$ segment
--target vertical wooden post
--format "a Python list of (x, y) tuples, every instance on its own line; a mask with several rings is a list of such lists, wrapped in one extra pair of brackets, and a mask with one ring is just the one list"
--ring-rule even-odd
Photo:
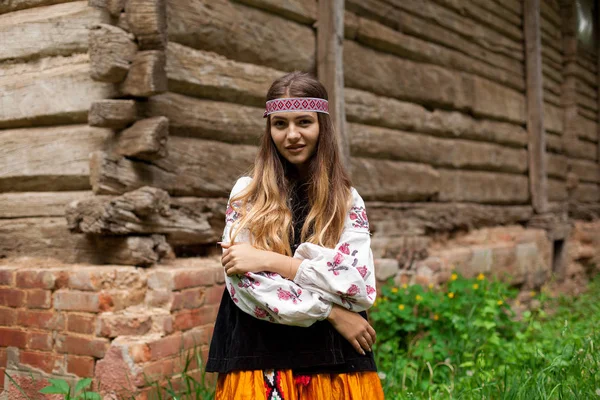
[(596, 10), (596, 37), (597, 65), (597, 89), (599, 97), (598, 96), (597, 103), (598, 112), (597, 133), (598, 138), (597, 149), (597, 156), (598, 168), (600, 171), (600, 3), (597, 3)]
[(327, 89), (329, 98), (329, 111), (338, 137), (342, 162), (350, 174), (350, 149), (346, 126), (344, 94), (343, 58), (344, 22), (344, 0), (319, 0), (318, 8), (317, 39), (317, 71), (319, 79)]
[(526, 65), (526, 81), (528, 146), (529, 183), (532, 205), (536, 213), (544, 213), (548, 209), (545, 136), (543, 108), (543, 87), (542, 64), (540, 19), (540, 0), (524, 0), (524, 32), (526, 47), (525, 61)]

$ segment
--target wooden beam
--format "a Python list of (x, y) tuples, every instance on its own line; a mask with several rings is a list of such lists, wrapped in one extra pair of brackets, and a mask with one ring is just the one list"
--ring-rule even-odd
[(156, 50), (149, 50), (147, 51), (141, 51), (136, 54), (128, 72), (127, 76), (121, 86), (121, 90), (123, 94), (139, 97), (150, 97), (163, 92), (167, 91), (166, 59), (164, 51)]
[(118, 27), (106, 24), (98, 24), (91, 28), (89, 36), (89, 50), (91, 65), (91, 77), (96, 80), (107, 82), (117, 83), (124, 80), (137, 51), (137, 46), (134, 41), (134, 36)]
[(346, 130), (346, 123), (344, 103), (344, 80), (343, 57), (344, 25), (344, 0), (320, 0), (318, 6), (317, 53), (317, 65), (318, 77), (327, 90), (329, 97), (329, 110), (335, 129), (338, 134), (341, 160), (349, 174), (350, 172), (350, 146)]
[(137, 103), (133, 100), (102, 99), (94, 102), (91, 106), (88, 115), (88, 124), (91, 126), (118, 129), (123, 129), (138, 119), (138, 108)]
[(168, 156), (167, 146), (168, 132), (168, 119), (163, 116), (157, 116), (138, 121), (117, 135), (117, 141), (116, 152), (121, 155), (144, 160), (154, 160)]
[(166, 0), (129, 0), (125, 5), (125, 9), (128, 26), (131, 32), (135, 35), (141, 50), (151, 50), (156, 49), (161, 50), (165, 48), (167, 40), (167, 23)]
[(540, 20), (540, 0), (524, 0), (524, 25), (526, 48), (525, 56), (527, 91), (526, 89), (527, 105), (527, 127), (529, 139), (528, 143), (529, 167), (529, 184), (531, 195), (531, 202), (536, 213), (545, 213), (548, 207), (545, 143), (544, 115), (543, 110), (543, 87), (541, 41)]

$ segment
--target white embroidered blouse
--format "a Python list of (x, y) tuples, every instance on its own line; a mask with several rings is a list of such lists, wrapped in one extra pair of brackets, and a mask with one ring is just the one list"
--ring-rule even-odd
[[(366, 310), (372, 306), (376, 296), (374, 266), (370, 243), (369, 227), (364, 202), (356, 190), (352, 188), (353, 204), (348, 213), (339, 243), (332, 249), (309, 243), (301, 243), (292, 257), (303, 260), (293, 280), (286, 279), (278, 274), (270, 272), (248, 273), (243, 275), (225, 276), (227, 288), (232, 299), (241, 310), (257, 318), (286, 325), (309, 326), (315, 322), (327, 318), (333, 305), (337, 304), (355, 312)], [(228, 203), (226, 215), (226, 224), (223, 235), (223, 243), (229, 243), (231, 228), (239, 216)], [(238, 180), (231, 191), (230, 199), (248, 186), (252, 178), (244, 177)], [(250, 242), (248, 230), (238, 232), (235, 242)]]

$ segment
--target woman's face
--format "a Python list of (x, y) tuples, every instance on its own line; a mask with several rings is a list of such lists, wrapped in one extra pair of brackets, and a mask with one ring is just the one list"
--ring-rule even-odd
[(299, 112), (284, 112), (271, 114), (270, 119), (270, 128), (271, 136), (279, 153), (288, 161), (297, 167), (301, 168), (307, 165), (307, 161), (312, 157), (316, 150), (319, 134), (319, 125), (316, 112), (310, 112), (303, 111)]

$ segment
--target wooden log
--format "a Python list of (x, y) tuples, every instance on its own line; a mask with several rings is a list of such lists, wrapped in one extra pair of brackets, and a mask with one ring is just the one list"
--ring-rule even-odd
[[(212, 230), (220, 235), (223, 231), (225, 226), (226, 213), (228, 198), (210, 198), (188, 197), (171, 197), (171, 203), (172, 205), (192, 210), (205, 216)], [(220, 236), (216, 239), (219, 240)]]
[(88, 197), (94, 194), (90, 191), (71, 191), (67, 192), (26, 192), (4, 193), (0, 194), (0, 219), (13, 218), (40, 217), (60, 217), (64, 216), (66, 207), (70, 202)]
[(525, 204), (529, 201), (528, 178), (524, 175), (509, 174), (486, 172), (453, 170), (439, 169), (441, 188), (438, 199), (444, 202), (471, 202), (493, 204)]
[(15, 11), (23, 10), (36, 7), (46, 6), (75, 1), (76, 0), (5, 0), (0, 3), (0, 14), (3, 14)]
[(579, 79), (580, 79), (587, 84), (593, 87), (597, 87), (597, 81), (593, 72), (588, 71), (583, 68), (578, 64), (572, 61), (568, 61), (565, 63), (564, 72), (564, 76), (574, 76)]
[(90, 46), (89, 50), (91, 65), (91, 77), (96, 80), (107, 82), (117, 83), (124, 80), (137, 51), (137, 45), (135, 44), (133, 35), (115, 26), (103, 24), (93, 26), (90, 31), (89, 36)]
[(458, 230), (471, 230), (490, 226), (509, 225), (526, 222), (534, 215), (531, 206), (499, 206), (468, 203), (406, 203), (366, 202), (371, 228), (376, 234), (372, 239), (382, 236), (388, 237), (404, 235), (408, 232), (415, 235), (422, 235), (434, 232), (450, 232)]
[(0, 15), (0, 37), (5, 38), (0, 47), (0, 60), (25, 60), (35, 58), (60, 55), (65, 56), (73, 54), (86, 52), (88, 48), (88, 30), (91, 25), (108, 22), (108, 15), (99, 10), (87, 6), (87, 1), (76, 1), (25, 10), (15, 13)]
[[(597, 111), (593, 111), (589, 109), (585, 108), (580, 105), (580, 107), (578, 107), (578, 114), (583, 118), (591, 122), (596, 122), (597, 116)], [(594, 141), (596, 141), (595, 138)]]
[(304, 24), (311, 25), (317, 21), (317, 2), (314, 0), (290, 0), (283, 2), (276, 0), (234, 0), (234, 1), (267, 11), (281, 16), (287, 19), (295, 21)]
[(570, 218), (578, 220), (589, 221), (594, 221), (600, 218), (600, 204), (581, 203), (573, 201), (569, 202), (569, 214)]
[(220, 141), (236, 144), (245, 144), (258, 145), (260, 136), (265, 132), (265, 122), (262, 118), (263, 109), (238, 105), (231, 103), (197, 99), (168, 92), (160, 95), (151, 97), (146, 104), (146, 115), (151, 116), (166, 116), (169, 120), (169, 135), (183, 136)]
[(580, 80), (576, 80), (575, 84), (576, 90), (578, 94), (583, 95), (590, 99), (597, 100), (598, 96), (598, 90), (594, 87), (591, 86)]
[(600, 169), (597, 162), (587, 160), (573, 159), (569, 159), (569, 167), (570, 171), (577, 175), (580, 181), (585, 182), (596, 183), (600, 183)]
[(359, 17), (355, 14), (345, 9), (344, 20), (344, 38), (351, 40), (356, 40), (357, 33), (359, 20)]
[(474, 59), (460, 52), (399, 32), (375, 21), (364, 18), (359, 18), (356, 40), (370, 47), (416, 61), (421, 61), (475, 74), (485, 77), (521, 91), (526, 87), (522, 75), (511, 73), (503, 69), (497, 68), (479, 60)]
[(90, 179), (94, 192), (98, 194), (121, 194), (145, 186), (152, 186), (166, 190), (172, 195), (208, 197), (227, 197), (234, 183), (254, 162), (257, 148), (253, 146), (238, 145), (181, 137), (169, 137), (169, 154), (166, 158), (150, 162), (141, 162), (112, 156), (104, 152), (94, 152), (90, 158)]
[(85, 125), (64, 126), (26, 129), (5, 130), (0, 133), (3, 143), (0, 147), (0, 192), (33, 191), (49, 191), (85, 190), (90, 188), (88, 160), (90, 152), (105, 149), (107, 140), (112, 133), (108, 130), (99, 128), (93, 128)]
[[(440, 174), (428, 165), (395, 161), (360, 158), (351, 159), (353, 182), (358, 191), (365, 200), (389, 201), (421, 201), (433, 198), (440, 191)], [(419, 181), (419, 186), (413, 183)]]
[(167, 146), (168, 132), (168, 118), (161, 116), (139, 120), (130, 127), (120, 132), (117, 136), (116, 153), (120, 155), (143, 160), (154, 160), (166, 157), (168, 154)]
[(598, 134), (598, 125), (596, 121), (590, 121), (589, 119), (585, 118), (580, 115), (576, 116), (576, 123), (578, 128), (577, 132), (577, 136), (582, 139), (596, 143), (598, 140), (597, 132)]
[[(401, 0), (387, 0), (392, 4), (399, 9), (425, 19), (432, 25), (438, 25), (458, 34), (486, 49), (495, 53), (499, 53), (514, 59), (521, 61), (523, 60), (523, 45), (521, 39), (513, 40), (504, 32), (500, 33), (492, 29), (495, 20), (488, 20), (483, 24), (475, 22), (472, 18), (460, 15), (448, 9), (431, 2), (422, 3), (412, 2), (408, 2)], [(478, 18), (484, 18), (489, 15), (479, 13)]]
[(344, 73), (343, 56), (344, 24), (344, 0), (319, 1), (318, 8), (317, 53), (317, 76), (328, 92), (329, 112), (335, 131), (338, 137), (338, 145), (340, 153), (340, 161), (350, 174), (350, 143), (346, 131), (346, 119), (344, 103)]
[[(390, 55), (374, 51), (351, 41), (345, 41), (344, 48), (344, 75), (346, 86), (366, 90), (385, 96), (427, 104), (432, 106), (451, 107), (464, 110), (472, 106), (472, 93), (464, 83), (461, 75), (441, 67), (417, 63)], [(403, 85), (396, 85), (399, 76), (403, 76)], [(364, 63), (368, 59), (370, 63)]]
[(420, 17), (405, 12), (382, 0), (348, 0), (347, 9), (352, 12), (367, 18), (376, 20), (394, 29), (416, 37), (460, 51), (467, 55), (519, 75), (523, 75), (523, 67), (521, 62), (501, 54), (488, 50), (460, 35), (446, 28), (430, 22)]
[(170, 42), (177, 42), (191, 47), (215, 52), (235, 60), (269, 67), (284, 71), (301, 70), (315, 72), (315, 33), (311, 28), (273, 15), (260, 10), (224, 0), (201, 0), (191, 2), (187, 0), (173, 0), (167, 2), (170, 23), (168, 27)]
[(526, 44), (526, 68), (527, 88), (526, 95), (527, 105), (528, 159), (529, 183), (532, 205), (536, 213), (540, 214), (547, 212), (548, 205), (547, 170), (544, 116), (543, 82), (542, 71), (542, 54), (540, 32), (540, 0), (524, 0), (524, 28)]
[(161, 189), (147, 187), (143, 187), (112, 199), (93, 198), (71, 202), (65, 212), (70, 232), (98, 235), (134, 235), (163, 234), (171, 245), (179, 245), (203, 243), (213, 243), (219, 239), (221, 232), (212, 229), (205, 214), (183, 206), (172, 205), (168, 193)]
[(260, 107), (264, 107), (266, 93), (272, 82), (286, 73), (271, 68), (230, 60), (215, 53), (194, 49), (170, 41), (167, 48), (167, 64), (166, 68), (169, 91), (182, 94)]
[[(564, 128), (563, 123), (563, 117), (561, 107), (544, 102), (543, 107), (544, 121), (543, 119), (544, 126), (544, 130), (548, 130), (557, 134), (561, 134)], [(545, 100), (545, 94), (544, 97)]]
[(509, 11), (498, 4), (493, 1), (495, 0), (475, 0), (472, 2), (479, 5), (483, 9), (487, 10), (493, 14), (516, 26), (521, 27), (522, 25), (522, 18), (519, 16)]
[(135, 36), (141, 50), (164, 50), (167, 40), (167, 15), (166, 0), (127, 0), (125, 7), (128, 28)]
[(122, 12), (124, 11), (125, 7), (126, 0), (88, 0), (88, 4), (90, 7), (94, 7), (106, 10), (114, 17), (119, 17)]
[(353, 156), (402, 161), (417, 162), (442, 167), (524, 173), (527, 169), (527, 153), (525, 149), (515, 149), (495, 144), (456, 139), (442, 139), (422, 134), (414, 134), (401, 131), (356, 124), (349, 124), (351, 149)]
[(558, 178), (565, 179), (567, 175), (569, 162), (567, 157), (563, 155), (549, 152), (546, 153), (547, 161), (547, 169), (548, 177)]
[(90, 126), (110, 128), (119, 130), (128, 126), (137, 120), (139, 115), (138, 104), (133, 100), (116, 100), (106, 99), (92, 102), (88, 116), (88, 123)]
[(65, 263), (118, 264), (146, 266), (159, 261), (163, 258), (172, 256), (171, 250), (164, 238), (159, 235), (144, 237), (106, 237), (97, 241), (93, 236), (69, 233), (65, 217), (53, 218), (24, 218), (0, 220), (0, 258), (9, 258), (23, 256), (45, 259), (45, 266), (56, 262)]
[(365, 91), (353, 89), (345, 90), (346, 98), (346, 109), (349, 121), (401, 130), (429, 133), (437, 136), (461, 138), (498, 143), (509, 146), (522, 148), (526, 146), (527, 140), (526, 132), (521, 126), (508, 123), (474, 119), (466, 114), (441, 110), (430, 111), (419, 105), (390, 98), (381, 97)]
[(550, 131), (546, 131), (546, 141), (547, 151), (550, 151), (555, 152), (561, 154), (564, 152), (563, 144), (563, 140), (561, 136), (558, 134)]
[(600, 202), (600, 186), (595, 183), (581, 183), (575, 188), (573, 196), (573, 200), (583, 203), (596, 203)]
[(11, 128), (38, 125), (56, 125), (68, 123), (84, 123), (87, 119), (87, 114), (91, 103), (96, 100), (111, 97), (116, 93), (112, 85), (93, 81), (89, 76), (90, 68), (87, 55), (78, 55), (69, 57), (45, 60), (47, 63), (0, 65), (0, 128)]
[(522, 3), (518, 0), (493, 0), (497, 3), (506, 9), (518, 16), (522, 16), (523, 14), (523, 10)]
[(155, 50), (139, 51), (135, 56), (125, 80), (120, 87), (122, 94), (140, 97), (149, 97), (167, 91), (166, 61), (164, 51)]
[(566, 136), (563, 140), (564, 142), (563, 146), (566, 154), (574, 158), (596, 161), (598, 160), (597, 148), (594, 144), (588, 141), (584, 141), (577, 138), (566, 138)]
[(548, 201), (555, 202), (562, 202), (568, 200), (567, 186), (565, 181), (551, 178), (547, 179), (548, 185)]
[(522, 124), (526, 121), (526, 100), (523, 94), (485, 79), (477, 77), (473, 77), (473, 91), (472, 108), (475, 115), (479, 116)]
[(542, 18), (546, 20), (555, 27), (560, 28), (562, 24), (560, 13), (547, 1), (542, 1), (540, 10)]

